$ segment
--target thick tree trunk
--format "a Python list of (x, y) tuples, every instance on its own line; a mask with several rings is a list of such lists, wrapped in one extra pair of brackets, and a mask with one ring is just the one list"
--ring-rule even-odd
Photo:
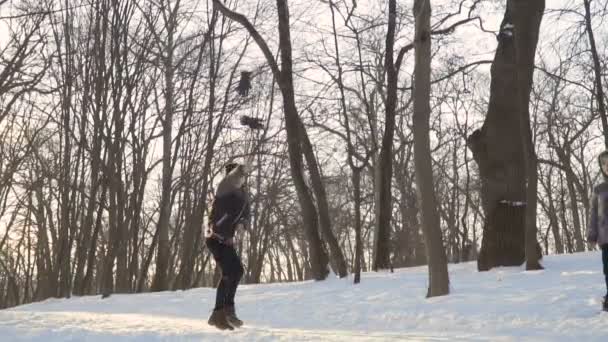
[(516, 73), (518, 88), (517, 98), (519, 103), (520, 135), (522, 139), (524, 162), (527, 179), (525, 226), (525, 246), (526, 270), (543, 269), (538, 260), (543, 256), (538, 252), (537, 229), (536, 223), (537, 207), (538, 163), (534, 145), (529, 109), (530, 95), (533, 79), (535, 54), (539, 36), (540, 26), (545, 6), (545, 0), (512, 0), (513, 6), (513, 16), (516, 63)]
[(415, 0), (414, 5), (415, 29), (415, 40), (414, 99), (414, 112), (413, 116), (414, 134), (414, 150), (415, 174), (418, 196), (422, 211), (422, 225), (424, 233), (429, 272), (429, 283), (427, 297), (444, 295), (449, 293), (449, 281), (446, 256), (443, 244), (436, 198), (434, 188), (430, 141), (430, 97), (431, 85), (430, 81), (431, 69), (431, 47), (430, 24), (431, 7), (430, 0)]
[(467, 139), (467, 143), (478, 166), (481, 180), (481, 189), (482, 205), (486, 216), (484, 226), (481, 250), (478, 257), (478, 270), (487, 270), (497, 266), (508, 266), (521, 265), (525, 259), (525, 211), (526, 193), (523, 150), (520, 134), (518, 92), (512, 19), (512, 0), (507, 3), (507, 8), (501, 26), (501, 31), (498, 37), (498, 46), (491, 69), (490, 101), (485, 121), (481, 129), (473, 132)]

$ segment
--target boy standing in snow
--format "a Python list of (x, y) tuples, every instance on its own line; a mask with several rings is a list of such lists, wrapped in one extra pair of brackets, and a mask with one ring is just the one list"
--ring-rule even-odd
[(243, 266), (234, 246), (234, 239), (235, 231), (239, 228), (244, 228), (249, 218), (249, 200), (244, 188), (246, 177), (246, 166), (232, 163), (226, 166), (226, 175), (219, 185), (213, 203), (210, 215), (210, 222), (205, 243), (223, 274), (217, 287), (215, 307), (208, 321), (209, 324), (223, 330), (242, 326), (243, 322), (236, 316), (234, 302), (236, 291), (240, 280), (244, 272)]
[(594, 245), (598, 243), (602, 251), (603, 272), (605, 277), (607, 293), (603, 301), (603, 310), (608, 312), (608, 151), (603, 151), (598, 157), (600, 169), (603, 176), (603, 182), (593, 188), (591, 203), (591, 210), (587, 236), (587, 241)]

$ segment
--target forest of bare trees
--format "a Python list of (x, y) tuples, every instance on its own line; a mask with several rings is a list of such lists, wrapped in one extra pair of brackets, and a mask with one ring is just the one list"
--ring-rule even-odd
[[(265, 283), (352, 276), (355, 284), (366, 280), (363, 272), (429, 265), (428, 297), (450, 293), (447, 263), (478, 261), (478, 270), (525, 263), (528, 269), (542, 268), (542, 255), (589, 251), (585, 238), (591, 186), (601, 180), (595, 157), (608, 146), (608, 118), (606, 106), (606, 34), (600, 25), (608, 15), (605, 3), (589, 0), (572, 0), (549, 4), (542, 0), (417, 0), (412, 2), (335, 0), (306, 1), (268, 0), (95, 0), (0, 0), (0, 309), (54, 297), (174, 290), (214, 285), (220, 275), (202, 240), (212, 195), (227, 163), (251, 157), (253, 168), (247, 182), (253, 215), (247, 231), (239, 232), (236, 243), (245, 267), (244, 283)], [(242, 114), (261, 119), (265, 129), (251, 133), (238, 122)], [(251, 72), (252, 87), (247, 95), (236, 92), (242, 72)]]

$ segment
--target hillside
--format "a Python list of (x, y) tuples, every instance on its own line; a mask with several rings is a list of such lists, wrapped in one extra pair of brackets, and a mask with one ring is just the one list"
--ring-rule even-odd
[(0, 311), (0, 336), (2, 341), (448, 341), (575, 341), (608, 341), (608, 315), (599, 311), (604, 288), (600, 254), (596, 252), (545, 257), (545, 271), (526, 272), (521, 267), (501, 268), (483, 273), (477, 273), (475, 263), (450, 265), (451, 295), (425, 300), (427, 275), (425, 267), (401, 269), (391, 273), (364, 273), (360, 285), (354, 286), (351, 279), (333, 279), (322, 282), (240, 286), (237, 296), (237, 311), (247, 326), (234, 332), (221, 332), (205, 324), (215, 295), (212, 289), (129, 295), (116, 295), (104, 300), (97, 296), (47, 301)]

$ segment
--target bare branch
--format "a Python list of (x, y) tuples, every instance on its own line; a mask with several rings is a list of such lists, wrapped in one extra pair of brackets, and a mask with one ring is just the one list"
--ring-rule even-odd
[[(481, 60), (479, 61), (473, 62), (462, 66), (444, 76), (434, 80), (430, 82), (433, 84), (438, 83), (447, 79), (459, 73), (464, 71), (469, 68), (474, 66), (486, 64), (490, 64), (493, 62), (490, 60)], [(404, 91), (413, 89), (413, 87), (401, 87), (403, 88), (399, 88), (399, 90)]]
[(266, 58), (276, 79), (280, 79), (280, 70), (276, 61), (266, 42), (255, 28), (244, 15), (233, 11), (229, 9), (223, 4), (218, 0), (213, 0), (213, 4), (216, 9), (220, 11), (223, 15), (237, 22), (242, 25), (246, 29), (256, 42)]
[[(466, 24), (472, 21), (479, 20), (481, 26), (481, 17), (472, 17), (470, 18), (464, 19), (453, 24), (448, 27), (442, 29), (436, 30), (431, 31), (431, 36), (444, 35), (454, 33), (455, 29), (462, 25)], [(412, 42), (401, 48), (396, 59), (395, 67), (398, 71), (400, 67), (405, 54), (414, 48), (414, 42)]]

